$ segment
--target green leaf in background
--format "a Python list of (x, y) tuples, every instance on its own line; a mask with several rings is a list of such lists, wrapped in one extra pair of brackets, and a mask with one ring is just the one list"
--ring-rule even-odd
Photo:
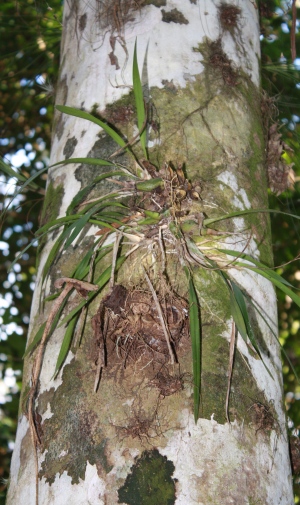
[[(3, 173), (9, 177), (15, 178), (19, 181), (18, 182), (22, 184), (28, 180), (23, 174), (21, 174), (16, 170), (15, 170), (7, 163), (0, 157), (0, 169)], [(32, 188), (32, 190), (39, 190), (40, 188), (37, 184), (33, 183), (32, 185), (30, 182), (29, 188)]]
[(33, 181), (37, 178), (43, 173), (47, 171), (49, 167), (46, 164), (46, 166), (40, 169), (40, 170), (36, 172), (28, 178), (25, 181), (13, 194), (10, 198), (11, 203), (18, 195), (20, 195), (27, 187), (30, 189), (34, 189), (35, 191), (35, 184), (33, 187), (32, 182)]

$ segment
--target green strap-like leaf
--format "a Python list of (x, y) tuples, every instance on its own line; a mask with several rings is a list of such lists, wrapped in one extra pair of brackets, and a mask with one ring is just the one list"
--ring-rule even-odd
[(89, 113), (73, 107), (66, 106), (60, 105), (56, 105), (56, 109), (61, 112), (73, 116), (83, 119), (87, 120), (97, 125), (103, 129), (119, 146), (125, 149), (130, 152), (130, 150), (126, 146), (127, 144), (121, 136), (112, 128), (106, 123), (95, 117)]
[(289, 286), (294, 287), (284, 279), (278, 274), (271, 269), (254, 259), (250, 256), (246, 254), (242, 254), (235, 251), (224, 249), (217, 249), (226, 254), (236, 257), (240, 257), (250, 262), (255, 265), (260, 265), (258, 266), (254, 266), (250, 264), (241, 262), (238, 258), (238, 261), (232, 265), (235, 266), (243, 267), (249, 270), (253, 271), (266, 278), (286, 294), (300, 307), (300, 296), (295, 293), (291, 290)]
[(55, 163), (54, 164), (50, 166), (53, 167), (64, 164), (87, 164), (101, 166), (114, 166), (115, 164), (107, 160), (95, 158), (69, 158)]
[(230, 307), (232, 316), (237, 328), (239, 332), (246, 344), (248, 345), (247, 336), (269, 374), (273, 379), (273, 377), (270, 371), (263, 360), (258, 344), (256, 341), (248, 313), (247, 307), (245, 301), (244, 295), (240, 288), (231, 280), (227, 273), (221, 270), (217, 270), (217, 271), (224, 281), (230, 293)]
[(143, 95), (143, 91), (139, 71), (137, 59), (137, 42), (135, 42), (133, 61), (133, 88), (135, 99), (137, 114), (138, 128), (140, 132), (140, 140), (143, 150), (145, 158), (148, 159), (148, 156), (146, 146), (146, 117), (144, 100)]
[[(102, 211), (101, 213), (101, 217), (109, 222), (115, 222), (115, 220), (120, 220), (127, 216), (126, 215), (126, 214), (119, 212), (111, 210), (109, 211)], [(98, 217), (97, 215), (94, 217)]]
[(48, 170), (49, 166), (45, 166), (37, 172), (28, 178), (14, 193), (11, 197), (11, 201), (12, 201), (21, 193), (22, 193), (27, 186), (34, 189), (35, 191), (35, 183), (34, 186), (31, 184), (33, 180), (40, 176), (43, 173)]
[(70, 231), (73, 228), (69, 227), (63, 231), (59, 236), (52, 247), (49, 254), (48, 253), (47, 259), (44, 266), (42, 276), (42, 284), (49, 272), (50, 268), (56, 257), (60, 248), (62, 245), (64, 241), (69, 235)]
[(238, 303), (235, 296), (234, 292), (230, 289), (230, 307), (232, 316), (238, 330), (240, 334), (246, 343), (247, 343), (247, 330), (244, 318), (242, 312)]
[(259, 315), (268, 327), (273, 336), (276, 340), (280, 346), (281, 350), (290, 366), (294, 375), (295, 375), (297, 381), (300, 385), (300, 379), (294, 366), (279, 339), (273, 328), (271, 326), (264, 315), (259, 309), (258, 307), (248, 295), (245, 295), (248, 301), (251, 305), (253, 308)]
[(184, 267), (189, 280), (189, 310), (190, 330), (192, 349), (193, 369), (194, 391), (194, 415), (195, 422), (196, 424), (199, 416), (200, 400), (201, 374), (201, 326), (199, 304), (197, 295), (191, 275), (187, 268)]
[[(16, 170), (12, 169), (10, 165), (7, 163), (0, 157), (0, 169), (3, 173), (9, 177), (11, 177), (17, 179), (19, 183), (23, 183), (27, 181), (27, 178)], [(40, 188), (37, 184), (33, 183), (31, 185), (30, 183), (30, 187), (33, 191), (41, 189)]]
[[(110, 246), (101, 247), (98, 252), (95, 260), (94, 265), (96, 265), (100, 261), (110, 252), (112, 251), (113, 245), (108, 245)], [(80, 272), (80, 277), (77, 273), (77, 266), (76, 268), (72, 274), (71, 277), (82, 280), (83, 279), (88, 275), (90, 271), (90, 267), (88, 263), (85, 267), (86, 268), (81, 267)], [(96, 244), (93, 245), (96, 246)]]
[[(239, 259), (243, 259), (248, 261), (252, 263), (261, 269), (265, 270), (268, 274), (270, 276), (275, 280), (292, 288), (294, 287), (292, 284), (287, 281), (273, 270), (262, 263), (251, 256), (245, 253), (242, 253), (237, 251), (225, 249), (218, 249), (218, 251), (238, 258)], [(248, 266), (251, 267), (251, 265)]]
[(33, 351), (38, 344), (42, 338), (43, 334), (46, 324), (46, 322), (44, 322), (40, 327), (39, 329), (35, 335), (32, 341), (28, 346), (23, 356), (23, 359), (29, 354)]
[(44, 231), (39, 237), (35, 238), (25, 247), (22, 250), (16, 257), (12, 263), (10, 265), (8, 271), (9, 273), (13, 268), (13, 267), (19, 260), (25, 252), (39, 240), (48, 233), (48, 231)]
[(148, 217), (138, 221), (138, 225), (141, 226), (155, 225), (158, 224), (161, 218), (154, 218)]
[(81, 214), (85, 214), (89, 209), (93, 207), (100, 211), (101, 208), (105, 208), (111, 206), (125, 208), (127, 207), (123, 204), (114, 200), (114, 198), (119, 197), (121, 193), (117, 192), (114, 192), (116, 193), (111, 193), (108, 195), (103, 196), (92, 202), (87, 202), (82, 209), (77, 213)]
[[(99, 226), (101, 228), (107, 228), (111, 230), (112, 231), (116, 231), (116, 228), (110, 225), (108, 221), (104, 220), (96, 219), (92, 218), (91, 220), (90, 218), (90, 223)], [(120, 225), (124, 224), (120, 222)]]
[(96, 244), (94, 244), (85, 255), (80, 262), (76, 267), (76, 268), (71, 276), (72, 277), (79, 280), (83, 280), (86, 274), (86, 271), (89, 271), (89, 263), (94, 253), (95, 248)]
[(83, 201), (85, 197), (91, 190), (94, 186), (94, 180), (92, 183), (86, 186), (77, 193), (76, 194), (72, 200), (66, 211), (66, 215), (72, 215), (74, 209)]
[(23, 248), (21, 252), (18, 254), (14, 260), (10, 265), (8, 269), (8, 273), (12, 270), (14, 266), (20, 259), (25, 252), (32, 246), (36, 243), (37, 243), (37, 239), (35, 237), (27, 246)]
[(253, 332), (249, 318), (246, 304), (244, 298), (244, 296), (240, 288), (231, 280), (230, 282), (232, 289), (231, 293), (233, 294), (236, 301), (240, 309), (241, 315), (243, 319), (244, 323), (244, 327), (246, 328), (246, 338), (248, 335), (248, 337), (252, 344), (253, 342), (253, 346), (256, 350), (257, 345), (254, 337)]
[[(295, 293), (287, 286), (283, 283), (279, 281), (272, 275), (271, 275), (269, 271), (263, 270), (258, 268), (252, 267), (249, 265), (240, 263), (238, 264), (253, 271), (266, 278), (270, 281), (282, 291), (287, 295), (300, 307), (300, 296)], [(271, 273), (274, 274), (274, 272)]]
[(217, 217), (204, 219), (203, 224), (204, 226), (208, 226), (216, 222), (231, 218), (238, 217), (243, 215), (259, 213), (272, 213), (283, 214), (283, 215), (297, 219), (300, 219), (300, 215), (295, 215), (271, 209), (246, 209), (248, 210), (238, 211), (233, 212)]
[(54, 220), (47, 223), (36, 231), (35, 235), (39, 238), (41, 238), (39, 236), (62, 226), (66, 225), (71, 222), (71, 223), (77, 220), (81, 217), (79, 214), (75, 214), (71, 216), (65, 216)]
[(55, 377), (59, 371), (65, 360), (69, 351), (74, 333), (75, 328), (79, 315), (76, 316), (78, 317), (74, 317), (69, 323), (67, 327), (59, 353), (56, 364), (55, 371), (53, 377)]
[(73, 229), (72, 233), (70, 235), (66, 241), (63, 249), (67, 249), (72, 243), (83, 229), (91, 217), (94, 212), (94, 208), (79, 218), (76, 222), (71, 225)]
[[(262, 361), (263, 364), (271, 377), (273, 377), (269, 369), (265, 363), (263, 359), (257, 342), (253, 331), (248, 312), (244, 296), (240, 288), (231, 280), (230, 283), (233, 291), (230, 293), (233, 293), (236, 301), (240, 309), (241, 314), (244, 321), (244, 325), (246, 329), (246, 333), (253, 347)], [(239, 331), (240, 331), (237, 321), (235, 321)], [(242, 337), (244, 338), (243, 334), (241, 333)]]
[(51, 295), (45, 297), (43, 301), (44, 303), (47, 302), (51, 301), (59, 297), (57, 296), (60, 296), (61, 292), (61, 291), (59, 291)]
[[(66, 215), (71, 215), (73, 211), (75, 207), (76, 207), (81, 203), (84, 198), (92, 189), (96, 184), (107, 178), (117, 176), (125, 176), (133, 178), (133, 176), (130, 176), (126, 174), (122, 171), (116, 171), (112, 172), (107, 172), (95, 178), (91, 183), (87, 185), (82, 189), (75, 195), (67, 209)], [(103, 198), (105, 197), (100, 197)]]
[[(253, 271), (269, 280), (271, 282), (287, 295), (300, 307), (300, 296), (295, 293), (289, 288), (290, 284), (273, 270), (269, 269), (265, 266), (263, 268), (259, 268), (250, 264), (246, 263), (242, 263), (241, 261), (237, 261), (236, 263), (239, 267), (243, 267), (251, 271)], [(230, 255), (235, 256), (237, 253), (229, 252), (226, 250), (221, 250)], [(249, 255), (248, 258), (244, 259), (248, 259), (254, 263), (254, 260)]]

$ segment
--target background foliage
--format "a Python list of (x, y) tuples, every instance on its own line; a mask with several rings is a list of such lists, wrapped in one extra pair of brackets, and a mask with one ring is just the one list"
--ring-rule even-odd
[[(25, 175), (31, 174), (47, 165), (51, 137), (50, 133), (53, 111), (52, 85), (56, 81), (58, 73), (62, 7), (59, 0), (49, 2), (28, 0), (21, 2), (2, 2), (0, 8), (0, 33), (2, 53), (0, 63), (0, 153), (4, 160), (11, 163)], [(3, 217), (4, 211), (15, 188), (13, 180), (0, 172), (0, 202), (2, 213), (0, 251), (2, 258), (0, 266), (0, 321), (1, 325), (0, 342), (0, 373), (4, 382), (0, 380), (0, 504), (5, 502), (5, 486), (9, 473), (10, 460), (16, 428), (22, 371), (22, 358), (25, 348), (32, 294), (35, 278), (35, 251), (32, 247), (29, 254), (25, 253), (15, 266), (14, 271), (7, 275), (8, 267), (17, 254), (33, 237), (33, 233), (37, 228), (42, 203), (46, 177), (42, 176), (36, 180), (41, 188), (39, 192), (28, 192), (15, 200)], [(43, 83), (49, 86), (48, 91), (40, 87)]]
[[(27, 176), (47, 166), (50, 146), (54, 88), (58, 73), (62, 7), (60, 0), (28, 0), (24, 2), (7, 1), (0, 4), (0, 34), (2, 45), (2, 55), (0, 61), (0, 153), (3, 159)], [(15, 432), (22, 372), (22, 358), (25, 347), (32, 293), (35, 277), (35, 252), (33, 248), (23, 254), (11, 273), (7, 274), (8, 267), (19, 252), (32, 239), (33, 233), (37, 228), (43, 198), (46, 176), (42, 175), (36, 180), (40, 189), (34, 192), (29, 190), (14, 201), (6, 212), (14, 187), (14, 180), (0, 171), (0, 203), (2, 212), (0, 248), (2, 259), (0, 266), (0, 380), (0, 475), (0, 505), (5, 502), (5, 483), (9, 473), (9, 465)], [(270, 194), (270, 207), (299, 215), (300, 201), (300, 153), (299, 149), (300, 115), (300, 57), (292, 62), (291, 55), (292, 1), (272, 1), (260, 1), (262, 52), (262, 67), (263, 87), (275, 101), (270, 101), (266, 119), (279, 122), (284, 141), (294, 149), (294, 154), (286, 157), (288, 162), (294, 162), (296, 175), (295, 190), (286, 192), (278, 197)], [(280, 215), (272, 215), (275, 270), (300, 289), (300, 270), (298, 262), (292, 261), (299, 253), (300, 220), (288, 221)], [(288, 297), (278, 293), (279, 309), (280, 339), (296, 372), (300, 377), (300, 344), (299, 339), (300, 317), (299, 310)], [(293, 434), (300, 434), (300, 386), (289, 363), (284, 359), (284, 382), (290, 429)], [(299, 503), (300, 489), (299, 482), (295, 477), (295, 503)], [(296, 44), (299, 39), (298, 33), (300, 22), (296, 22)], [(300, 19), (300, 9), (296, 11)]]

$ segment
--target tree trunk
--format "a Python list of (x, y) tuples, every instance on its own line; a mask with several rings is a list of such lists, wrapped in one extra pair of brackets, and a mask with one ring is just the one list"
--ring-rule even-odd
[[(79, 348), (72, 347), (57, 379), (52, 377), (66, 327), (59, 327), (47, 341), (33, 407), (41, 443), (36, 449), (39, 465), (38, 504), (147, 505), (233, 504), (290, 505), (293, 501), (288, 445), (283, 407), (280, 352), (276, 338), (276, 297), (271, 283), (251, 270), (224, 267), (224, 272), (254, 301), (264, 318), (247, 302), (251, 323), (263, 358), (238, 334), (236, 342), (227, 416), (226, 397), (230, 376), (229, 355), (235, 332), (230, 307), (230, 281), (221, 278), (218, 254), (213, 247), (246, 252), (270, 266), (272, 260), (269, 220), (266, 213), (250, 214), (214, 224), (220, 234), (208, 235), (200, 221), (235, 211), (268, 207), (263, 124), (260, 107), (259, 51), (259, 27), (256, 1), (239, 2), (163, 0), (113, 0), (82, 2), (75, 0), (65, 3), (60, 76), (55, 103), (81, 109), (107, 120), (130, 141), (138, 132), (132, 81), (133, 56), (135, 40), (147, 114), (147, 141), (150, 163), (144, 163), (153, 179), (162, 176), (165, 188), (129, 196), (127, 202), (132, 214), (141, 215), (145, 201), (152, 212), (161, 211), (168, 196), (170, 218), (148, 227), (136, 249), (118, 270), (113, 281), (89, 304), (84, 333)], [(59, 278), (72, 276), (76, 266), (92, 247), (99, 228), (89, 222), (76, 240), (55, 260), (43, 285), (42, 271), (58, 231), (50, 233), (41, 251), (37, 284), (32, 305), (30, 342), (51, 311), (56, 301), (40, 302), (57, 291), (53, 283)], [(71, 157), (107, 159), (120, 147), (98, 126), (80, 118), (57, 112), (53, 129), (52, 164)], [(29, 421), (27, 399), (36, 352), (26, 358), (22, 401), (7, 504), (36, 504), (35, 453)], [(74, 196), (108, 167), (74, 164), (50, 168), (42, 223), (64, 216)], [(198, 311), (201, 322), (201, 380), (199, 420), (195, 423), (197, 388), (194, 384), (188, 312)], [(213, 262), (202, 267), (194, 261), (189, 239), (197, 236), (196, 246)], [(106, 179), (89, 194), (91, 199), (115, 191), (116, 184)], [(132, 171), (138, 169), (124, 150), (110, 159)], [(100, 348), (106, 362), (97, 392), (93, 391)], [(199, 308), (188, 306), (189, 279), (196, 286)], [(97, 264), (92, 282), (113, 262), (110, 254)], [(64, 316), (79, 303), (81, 295), (74, 292), (64, 310)], [(138, 161), (146, 158), (140, 144), (133, 147)], [(104, 319), (108, 323), (107, 342), (103, 343)], [(183, 235), (171, 235), (171, 221)], [(123, 237), (122, 254), (132, 248)], [(129, 183), (117, 177), (123, 188)]]

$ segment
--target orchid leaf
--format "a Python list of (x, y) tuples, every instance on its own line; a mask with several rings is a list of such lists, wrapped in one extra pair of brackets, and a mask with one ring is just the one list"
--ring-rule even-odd
[(188, 269), (185, 266), (185, 271), (189, 281), (189, 309), (190, 331), (192, 347), (193, 370), (194, 392), (194, 416), (195, 422), (196, 424), (199, 416), (200, 400), (201, 372), (201, 326), (199, 304), (197, 295), (192, 277)]
[[(260, 358), (263, 364), (271, 377), (273, 377), (270, 371), (265, 363), (263, 359), (257, 342), (253, 331), (243, 293), (239, 287), (231, 280), (230, 282), (232, 289), (230, 296), (233, 294), (238, 306), (239, 306), (240, 312), (243, 319), (244, 323), (241, 328), (243, 332), (246, 327), (246, 333), (253, 347)], [(244, 335), (241, 332), (237, 321), (234, 319), (239, 331), (245, 341)]]
[(249, 214), (264, 213), (273, 213), (282, 214), (286, 216), (291, 217), (296, 219), (300, 219), (300, 216), (272, 209), (248, 209), (241, 211), (237, 211), (225, 214), (214, 218), (210, 218), (204, 219), (203, 224), (203, 225), (208, 227), (212, 224), (216, 222), (222, 221), (231, 218), (238, 217)]
[(78, 316), (73, 318), (69, 323), (67, 327), (59, 353), (56, 364), (55, 371), (53, 377), (56, 377), (66, 358), (69, 351), (74, 333), (75, 328), (79, 315)]
[(134, 93), (137, 112), (137, 116), (138, 128), (140, 132), (140, 140), (143, 150), (145, 158), (148, 159), (148, 156), (146, 146), (146, 117), (144, 100), (143, 95), (143, 91), (139, 71), (137, 59), (137, 42), (135, 42), (133, 61), (133, 89)]
[(66, 106), (60, 105), (56, 105), (56, 109), (61, 112), (72, 116), (87, 120), (95, 124), (103, 129), (119, 146), (125, 149), (130, 152), (124, 139), (112, 128), (108, 124), (101, 120), (95, 117), (89, 113), (73, 107)]

